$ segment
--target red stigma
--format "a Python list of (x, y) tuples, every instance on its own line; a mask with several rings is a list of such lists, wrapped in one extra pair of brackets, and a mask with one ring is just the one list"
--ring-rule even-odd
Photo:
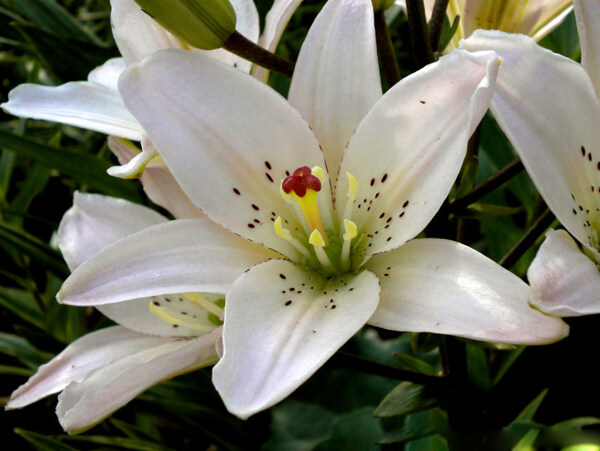
[(317, 192), (321, 191), (321, 183), (319, 179), (311, 173), (311, 169), (306, 166), (295, 169), (293, 174), (285, 179), (282, 184), (282, 188), (285, 193), (290, 194), (293, 190), (297, 196), (304, 197), (307, 189), (311, 189)]

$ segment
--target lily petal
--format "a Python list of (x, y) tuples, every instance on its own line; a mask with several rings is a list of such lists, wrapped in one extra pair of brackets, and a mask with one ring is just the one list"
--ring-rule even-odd
[(117, 326), (92, 332), (76, 340), (47, 364), (41, 366), (36, 373), (23, 385), (13, 392), (5, 408), (10, 409), (22, 408), (51, 394), (59, 392), (71, 382), (84, 380), (89, 373), (95, 369), (126, 357), (132, 354), (166, 343), (172, 343), (174, 340), (140, 334), (123, 327)]
[(376, 44), (372, 0), (330, 0), (324, 7), (315, 20), (302, 46), (294, 72), (288, 97), (290, 104), (296, 108), (310, 125), (323, 149), (328, 170), (332, 177), (336, 176), (343, 153), (352, 134), (365, 115), (382, 96)]
[(121, 199), (101, 195), (76, 192), (74, 196), (73, 205), (64, 215), (58, 229), (58, 245), (70, 269), (73, 270), (99, 251), (110, 244), (124, 237), (154, 225), (166, 222), (167, 219), (158, 213), (146, 207)]
[(163, 345), (149, 347), (119, 359), (92, 372), (82, 382), (71, 382), (58, 397), (57, 414), (61, 426), (70, 433), (78, 433), (88, 429), (101, 421), (144, 391), (157, 383), (176, 376), (214, 363), (217, 359), (215, 344), (221, 332), (220, 328), (212, 333), (193, 340), (166, 341)]
[[(75, 192), (73, 206), (62, 218), (58, 231), (58, 244), (69, 267), (72, 271), (99, 251), (122, 238), (154, 225), (166, 222), (166, 218), (150, 209), (124, 200), (95, 194), (87, 194)], [(198, 331), (180, 327), (175, 328), (151, 312), (149, 306), (154, 299), (148, 297), (110, 304), (95, 306), (99, 311), (117, 323), (137, 332), (162, 336), (196, 336), (201, 335)]]
[(459, 336), (482, 341), (518, 344), (542, 344), (554, 342), (563, 338), (568, 334), (568, 326), (560, 319), (547, 316), (529, 306), (530, 288), (513, 274), (471, 248), (452, 241), (436, 239), (416, 239), (389, 253), (373, 257), (366, 266), (380, 276), (382, 291), (379, 307), (369, 322), (373, 325), (399, 331), (426, 332)]
[(138, 141), (142, 138), (144, 132), (141, 126), (125, 107), (118, 92), (106, 86), (97, 83), (87, 82), (71, 82), (55, 87), (30, 84), (21, 84), (9, 92), (9, 101), (0, 105), (6, 111), (14, 116), (52, 121), (75, 126)]
[(171, 221), (150, 227), (126, 237), (103, 249), (78, 267), (64, 283), (57, 297), (58, 301), (69, 305), (93, 306), (146, 297), (177, 293), (226, 293), (235, 279), (249, 267), (278, 255), (226, 231), (207, 219), (187, 219)]
[(254, 267), (236, 281), (227, 297), (223, 335), (224, 355), (213, 370), (213, 381), (229, 411), (243, 419), (278, 402), (290, 394), (307, 379), (349, 339), (362, 327), (375, 309), (379, 298), (379, 284), (376, 276), (367, 270), (357, 275), (348, 275), (329, 278), (306, 270), (286, 260), (273, 260)]
[[(205, 215), (196, 207), (192, 203), (182, 190), (170, 172), (166, 167), (153, 167), (149, 164), (144, 171), (140, 179), (145, 192), (154, 203), (164, 208), (171, 213), (174, 217), (179, 219), (192, 218), (201, 218)], [(139, 153), (139, 149), (130, 142), (116, 137), (109, 136), (108, 141), (108, 148), (115, 154), (122, 165), (126, 164)]]
[(127, 67), (124, 59), (120, 57), (116, 57), (108, 60), (103, 64), (92, 70), (88, 75), (88, 81), (94, 83), (100, 84), (109, 88), (115, 91), (118, 91), (118, 80), (121, 74), (125, 71)]
[[(353, 221), (361, 228), (371, 233), (364, 242), (368, 254), (386, 251), (401, 245), (421, 232), (441, 206), (457, 176), (463, 161), (468, 140), (487, 109), (493, 90), (499, 59), (493, 51), (472, 54), (462, 51), (455, 51), (401, 81), (388, 91), (366, 116), (351, 139), (343, 158), (340, 174), (352, 173), (358, 182), (358, 192), (354, 207)], [(343, 214), (348, 188), (347, 177), (339, 177), (336, 197), (338, 214)]]
[(551, 230), (546, 233), (546, 239), (539, 250), (527, 273), (533, 294), (532, 305), (546, 313), (557, 316), (576, 316), (600, 313), (600, 275), (597, 265), (582, 253), (568, 233), (563, 230), (555, 231)]
[[(292, 16), (302, 1), (303, 0), (274, 0), (273, 4), (266, 16), (264, 29), (259, 41), (259, 45), (269, 51), (275, 53), (276, 49), (284, 30)], [(261, 66), (255, 65), (253, 69), (253, 75), (266, 84), (269, 76), (269, 71)]]
[(580, 41), (581, 51), (581, 63), (588, 74), (596, 90), (596, 94), (600, 99), (600, 5), (597, 1), (587, 0), (575, 0), (574, 5), (576, 18)]
[[(600, 106), (592, 84), (586, 72), (578, 63), (539, 47), (532, 39), (525, 36), (479, 30), (462, 43), (464, 48), (475, 52), (483, 48), (496, 50), (503, 59), (491, 108), (496, 119), (519, 155), (528, 173), (545, 201), (564, 226), (580, 241), (591, 247), (595, 247), (597, 239), (589, 222), (598, 211), (600, 153), (594, 151), (600, 139), (600, 132), (597, 121), (600, 116)], [(565, 118), (570, 118), (566, 127)]]
[(158, 24), (138, 6), (134, 0), (111, 0), (111, 24), (113, 36), (121, 54), (128, 66), (161, 49), (168, 48), (179, 48), (190, 49), (188, 46)]
[(301, 227), (299, 222), (291, 223), (291, 219), (296, 217), (291, 207), (279, 194), (281, 180), (298, 168), (304, 166), (324, 166), (323, 155), (315, 138), (306, 123), (289, 103), (273, 90), (255, 79), (203, 55), (172, 49), (157, 53), (125, 72), (120, 81), (120, 89), (127, 105), (141, 122), (174, 176), (191, 201), (212, 219), (238, 234), (288, 255), (296, 255), (296, 251), (288, 242), (277, 237), (272, 229), (275, 218), (281, 216), (290, 220), (290, 228)]

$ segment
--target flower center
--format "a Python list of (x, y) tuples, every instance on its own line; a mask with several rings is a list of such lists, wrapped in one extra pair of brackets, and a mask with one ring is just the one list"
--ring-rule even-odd
[(326, 174), (324, 170), (317, 166), (311, 169), (305, 166), (297, 169), (281, 182), (280, 191), (282, 196), (288, 203), (297, 205), (299, 215), (305, 227), (305, 234), (297, 231), (293, 234), (283, 224), (282, 217), (277, 217), (274, 226), (275, 235), (289, 242), (299, 252), (298, 259), (304, 264), (328, 273), (338, 274), (349, 271), (352, 266), (352, 241), (357, 235), (357, 226), (351, 219), (353, 206), (357, 191), (357, 181), (351, 174), (347, 173), (350, 187), (342, 224), (331, 229), (326, 228), (322, 219), (321, 207), (325, 207), (325, 211), (331, 211), (333, 206), (323, 205), (323, 197), (321, 189), (326, 180)]

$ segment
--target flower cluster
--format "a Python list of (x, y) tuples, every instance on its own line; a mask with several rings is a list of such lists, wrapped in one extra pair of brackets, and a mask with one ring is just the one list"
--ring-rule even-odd
[[(123, 58), (111, 59), (91, 73), (88, 80), (55, 87), (26, 84), (15, 88), (2, 108), (13, 115), (60, 122), (109, 134), (108, 145), (122, 165), (110, 169), (111, 176), (140, 179), (149, 198), (170, 213), (174, 220), (128, 201), (95, 194), (75, 193), (73, 207), (64, 215), (58, 233), (58, 245), (72, 273), (57, 294), (58, 303), (95, 308), (119, 325), (93, 332), (75, 341), (13, 393), (7, 408), (20, 408), (61, 390), (57, 413), (64, 430), (75, 433), (93, 426), (149, 387), (169, 377), (214, 364), (213, 383), (230, 412), (244, 419), (281, 401), (300, 386), (365, 325), (401, 332), (427, 332), (498, 344), (537, 345), (561, 341), (569, 332), (561, 317), (600, 312), (600, 159), (594, 122), (600, 115), (597, 45), (600, 31), (600, 7), (591, 0), (574, 1), (583, 52), (582, 65), (540, 48), (526, 33), (540, 39), (570, 11), (570, 1), (536, 2), (450, 1), (449, 18), (463, 17), (450, 52), (382, 92), (372, 0), (328, 0), (314, 20), (295, 63), (287, 100), (268, 85), (268, 70), (224, 49), (202, 51), (181, 40), (195, 27), (172, 33), (145, 14), (134, 0), (111, 0), (113, 33)], [(447, 199), (464, 164), (468, 142), (491, 104), (491, 111), (514, 146), (541, 195), (563, 225), (583, 245), (583, 253), (566, 231), (551, 231), (528, 271), (529, 284), (474, 249), (452, 240), (428, 237), (423, 232)], [(301, 0), (275, 0), (260, 38), (258, 14), (252, 0), (230, 0), (237, 19), (227, 23), (264, 50), (274, 51), (286, 25)]]

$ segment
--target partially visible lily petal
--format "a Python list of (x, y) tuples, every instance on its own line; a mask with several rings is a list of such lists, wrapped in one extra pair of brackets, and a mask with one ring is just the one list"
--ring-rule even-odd
[(122, 238), (151, 226), (165, 222), (167, 219), (158, 213), (146, 207), (121, 199), (95, 194), (89, 194), (76, 192), (74, 196), (73, 205), (65, 214), (62, 219), (58, 231), (58, 245), (69, 268), (73, 270), (99, 251), (110, 244)]
[(52, 121), (84, 128), (133, 140), (141, 140), (144, 132), (141, 126), (125, 107), (119, 92), (98, 83), (86, 82), (70, 82), (63, 85), (54, 87), (31, 84), (21, 84), (9, 92), (9, 101), (0, 105), (5, 110), (14, 116)]
[(581, 63), (588, 74), (595, 88), (597, 97), (600, 97), (600, 3), (593, 0), (575, 0), (574, 3), (575, 12), (580, 40), (581, 52)]
[[(471, 51), (477, 51), (484, 48), (495, 50), (503, 58), (491, 107), (493, 114), (511, 142), (540, 193), (552, 211), (566, 228), (581, 242), (593, 248), (600, 244), (594, 228), (599, 226), (591, 222), (598, 211), (600, 154), (596, 149), (600, 138), (600, 128), (597, 123), (600, 113), (600, 105), (588, 75), (578, 63), (540, 47), (529, 37), (498, 32), (478, 30), (461, 45)], [(564, 118), (571, 118), (566, 127)]]
[(382, 94), (378, 65), (372, 0), (330, 0), (324, 7), (311, 27), (302, 47), (297, 61), (288, 96), (290, 104), (296, 108), (310, 125), (323, 149), (329, 174), (335, 179), (344, 150), (352, 134), (365, 115), (379, 99)]
[(224, 355), (213, 371), (213, 381), (229, 411), (243, 419), (269, 407), (286, 397), (307, 379), (340, 347), (365, 324), (377, 305), (380, 290), (377, 277), (367, 270), (355, 275), (327, 277), (306, 270), (286, 260), (273, 260), (253, 268), (235, 282), (227, 298), (223, 336)]
[(47, 364), (41, 366), (36, 373), (23, 385), (13, 392), (5, 408), (10, 409), (22, 408), (51, 394), (59, 392), (71, 382), (84, 380), (89, 373), (95, 369), (144, 350), (176, 341), (171, 338), (167, 339), (137, 333), (123, 327), (115, 326), (90, 333), (76, 340)]
[[(120, 239), (151, 226), (165, 222), (166, 218), (150, 209), (124, 200), (95, 194), (86, 194), (75, 192), (73, 206), (62, 218), (58, 231), (58, 245), (69, 267), (72, 271), (99, 251)], [(175, 328), (161, 319), (150, 311), (150, 303), (158, 300), (151, 298), (142, 298), (111, 304), (95, 306), (99, 311), (117, 323), (137, 332), (163, 336), (200, 336), (198, 331), (179, 326)]]
[(72, 305), (93, 306), (139, 298), (177, 293), (226, 293), (235, 279), (249, 267), (278, 255), (228, 232), (207, 219), (186, 219), (172, 221), (147, 228), (137, 233), (128, 236), (103, 249), (77, 268), (64, 283), (56, 298), (61, 302)]
[[(274, 0), (273, 4), (266, 16), (264, 29), (259, 41), (259, 45), (269, 51), (275, 53), (276, 49), (284, 30), (292, 16), (302, 1), (303, 0)], [(258, 79), (265, 83), (267, 82), (269, 75), (269, 71), (261, 66), (255, 65), (253, 69), (253, 75)]]
[(388, 91), (366, 116), (351, 139), (342, 161), (336, 196), (338, 214), (343, 215), (348, 189), (347, 171), (355, 176), (358, 183), (353, 219), (359, 228), (371, 231), (363, 242), (366, 255), (385, 251), (398, 247), (422, 231), (438, 210), (456, 179), (465, 155), (468, 139), (486, 111), (492, 95), (499, 61), (495, 52), (483, 52), (472, 54), (457, 50), (410, 76), (405, 78)]
[[(143, 186), (144, 190), (152, 202), (164, 208), (171, 213), (174, 217), (179, 219), (192, 218), (201, 218), (205, 215), (196, 207), (192, 203), (182, 190), (170, 172), (166, 167), (154, 167), (150, 164), (144, 171), (140, 179)], [(108, 141), (108, 147), (117, 157), (120, 163), (124, 165), (128, 163), (133, 157), (139, 153), (139, 149), (129, 141), (115, 137), (109, 136)]]
[(459, 336), (482, 341), (517, 344), (546, 344), (562, 339), (568, 334), (568, 326), (560, 319), (547, 316), (529, 306), (530, 288), (516, 276), (481, 254), (466, 246), (452, 241), (436, 239), (416, 239), (389, 253), (373, 257), (367, 266), (380, 277), (382, 288), (380, 304), (369, 323), (376, 326), (398, 331), (427, 332)]
[(238, 234), (290, 256), (296, 256), (296, 251), (288, 242), (277, 237), (272, 229), (276, 216), (287, 218), (291, 229), (302, 226), (295, 219), (292, 208), (279, 194), (279, 183), (301, 166), (324, 166), (323, 155), (314, 136), (300, 114), (272, 89), (252, 77), (201, 54), (169, 49), (157, 53), (125, 72), (120, 81), (120, 88), (126, 104), (141, 122), (172, 173), (192, 202), (212, 219)]
[(212, 333), (194, 340), (170, 340), (161, 345), (149, 347), (121, 358), (92, 372), (82, 382), (73, 382), (66, 387), (59, 396), (59, 402), (57, 406), (57, 415), (62, 428), (71, 433), (78, 433), (88, 429), (101, 421), (145, 390), (162, 381), (176, 376), (214, 363), (217, 359), (215, 344), (221, 332), (220, 328)]
[(532, 305), (544, 312), (557, 316), (576, 316), (600, 313), (600, 275), (597, 264), (583, 254), (566, 231), (562, 230), (555, 231), (551, 230), (546, 233), (546, 239), (540, 248), (527, 273), (529, 282), (533, 292)]
[(118, 80), (120, 76), (126, 69), (126, 64), (123, 58), (119, 57), (115, 57), (108, 60), (103, 64), (92, 70), (88, 75), (88, 81), (91, 82), (103, 85), (115, 91), (118, 91)]

